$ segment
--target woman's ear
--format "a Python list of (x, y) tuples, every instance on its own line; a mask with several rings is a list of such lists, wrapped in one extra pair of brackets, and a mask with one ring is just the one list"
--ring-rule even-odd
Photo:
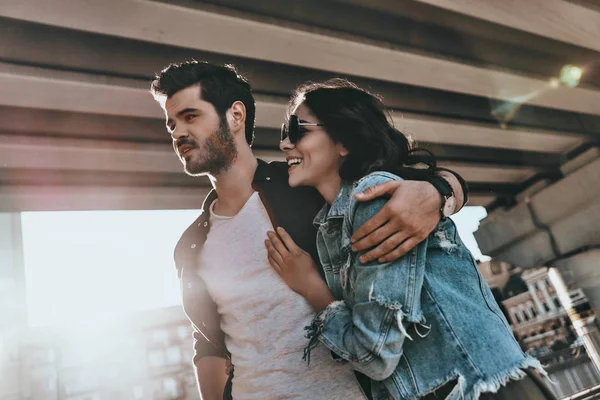
[(349, 152), (344, 146), (340, 144), (340, 148), (339, 153), (342, 157), (346, 157), (349, 153)]

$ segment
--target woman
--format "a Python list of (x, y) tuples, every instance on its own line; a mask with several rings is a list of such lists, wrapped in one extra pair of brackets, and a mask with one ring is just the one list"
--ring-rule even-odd
[(429, 237), (401, 259), (391, 263), (373, 262), (361, 265), (358, 254), (352, 251), (351, 235), (382, 207), (385, 200), (358, 203), (353, 196), (371, 186), (394, 179), (411, 178), (424, 179), (436, 170), (435, 160), (429, 153), (412, 150), (408, 138), (391, 126), (383, 105), (379, 99), (345, 80), (336, 79), (324, 83), (308, 84), (297, 89), (288, 106), (288, 126), (283, 128), (281, 146), (289, 163), (289, 182), (291, 186), (314, 186), (328, 202), (313, 221), (318, 228), (317, 245), (326, 280), (324, 284), (310, 258), (298, 248), (285, 231), (270, 232), (266, 244), (271, 265), (291, 288), (304, 296), (318, 313), (311, 326), (306, 327), (308, 342), (305, 357), (310, 363), (310, 352), (320, 341), (353, 367), (373, 379), (372, 394), (374, 399), (446, 398), (450, 399), (505, 398), (553, 398), (551, 394), (531, 371), (543, 372), (540, 363), (522, 352), (472, 257), (460, 239), (451, 220), (443, 220)]

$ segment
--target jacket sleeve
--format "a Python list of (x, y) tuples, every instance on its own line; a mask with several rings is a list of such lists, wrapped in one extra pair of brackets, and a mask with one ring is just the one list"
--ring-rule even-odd
[[(193, 363), (198, 386), (201, 390), (201, 382), (198, 367), (200, 360), (205, 357), (210, 356), (225, 358), (230, 357), (224, 342), (224, 335), (220, 328), (220, 317), (217, 311), (216, 305), (212, 299), (202, 279), (198, 277), (195, 273), (188, 275), (184, 269), (181, 279), (184, 310), (192, 323), (193, 333), (193, 344), (194, 350)], [(227, 384), (224, 390), (223, 399), (231, 399), (231, 384)]]
[(197, 259), (197, 252), (192, 250), (199, 239), (195, 231), (201, 221), (201, 216), (188, 227), (179, 240), (174, 250), (174, 259), (180, 283), (183, 310), (192, 324), (194, 344), (194, 364), (204, 356), (215, 356), (224, 357), (228, 356), (224, 342), (224, 335), (220, 328), (220, 316), (215, 303), (207, 288), (206, 284), (196, 271)]
[[(317, 339), (342, 358), (350, 362), (352, 368), (361, 372), (375, 380), (383, 380), (390, 376), (397, 366), (403, 351), (403, 345), (406, 339), (413, 340), (406, 331), (414, 323), (422, 323), (423, 319), (420, 307), (421, 290), (423, 282), (427, 241), (424, 241), (402, 258), (388, 263), (380, 263), (376, 261), (366, 264), (361, 264), (359, 258), (361, 254), (349, 253), (349, 259), (340, 272), (340, 276), (348, 280), (341, 283), (347, 287), (345, 299), (331, 304), (316, 316), (311, 326), (307, 327), (310, 340), (307, 350), (309, 354)], [(352, 232), (357, 229), (380, 209), (385, 203), (386, 199), (377, 199), (366, 203), (356, 202), (350, 209), (348, 216)], [(357, 192), (389, 179), (369, 179), (368, 185), (359, 185)]]
[(193, 359), (195, 366), (199, 360), (204, 357), (209, 356), (224, 357), (221, 351), (218, 350), (203, 334), (192, 322), (193, 334), (193, 340), (194, 354)]
[(220, 316), (215, 303), (209, 293), (203, 280), (195, 274), (193, 270), (187, 271), (183, 269), (181, 279), (182, 301), (184, 310), (193, 327), (194, 351), (194, 364), (203, 357), (208, 356), (216, 356), (224, 358), (228, 356), (224, 341), (224, 335), (220, 328)]

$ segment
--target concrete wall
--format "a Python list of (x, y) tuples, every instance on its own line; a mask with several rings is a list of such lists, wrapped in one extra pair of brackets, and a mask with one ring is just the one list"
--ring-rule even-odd
[[(508, 210), (497, 210), (484, 219), (475, 235), (482, 252), (500, 260), (524, 267), (531, 267), (542, 265), (567, 253), (582, 247), (600, 244), (600, 165), (600, 152), (595, 148), (582, 155), (566, 168), (567, 175), (561, 180), (524, 199), (516, 206)], [(577, 165), (582, 160), (588, 161), (583, 165)]]

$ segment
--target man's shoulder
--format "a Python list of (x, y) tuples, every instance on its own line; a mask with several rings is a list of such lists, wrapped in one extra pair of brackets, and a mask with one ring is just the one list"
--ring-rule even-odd
[(181, 269), (183, 264), (185, 264), (187, 255), (186, 254), (196, 248), (206, 237), (208, 230), (208, 223), (209, 213), (206, 211), (214, 199), (216, 199), (216, 191), (211, 190), (204, 199), (202, 208), (199, 215), (186, 229), (181, 235), (174, 249), (174, 256), (177, 269)]
[(260, 168), (255, 176), (255, 181), (266, 181), (277, 184), (273, 186), (265, 186), (265, 190), (274, 190), (279, 193), (284, 192), (288, 192), (294, 196), (299, 196), (299, 200), (303, 201), (307, 201), (307, 197), (311, 199), (316, 197), (321, 204), (322, 199), (315, 188), (307, 186), (291, 187), (288, 182), (289, 176), (287, 163), (280, 161), (272, 161), (268, 162), (260, 160), (259, 168)]
[(279, 169), (277, 170), (282, 170), (287, 172), (288, 166), (287, 162), (283, 161), (269, 161), (265, 163), (271, 167)]
[(266, 175), (276, 174), (278, 178), (288, 178), (288, 166), (286, 162), (282, 161), (265, 161), (259, 158), (259, 164), (256, 173), (255, 178), (260, 178)]

